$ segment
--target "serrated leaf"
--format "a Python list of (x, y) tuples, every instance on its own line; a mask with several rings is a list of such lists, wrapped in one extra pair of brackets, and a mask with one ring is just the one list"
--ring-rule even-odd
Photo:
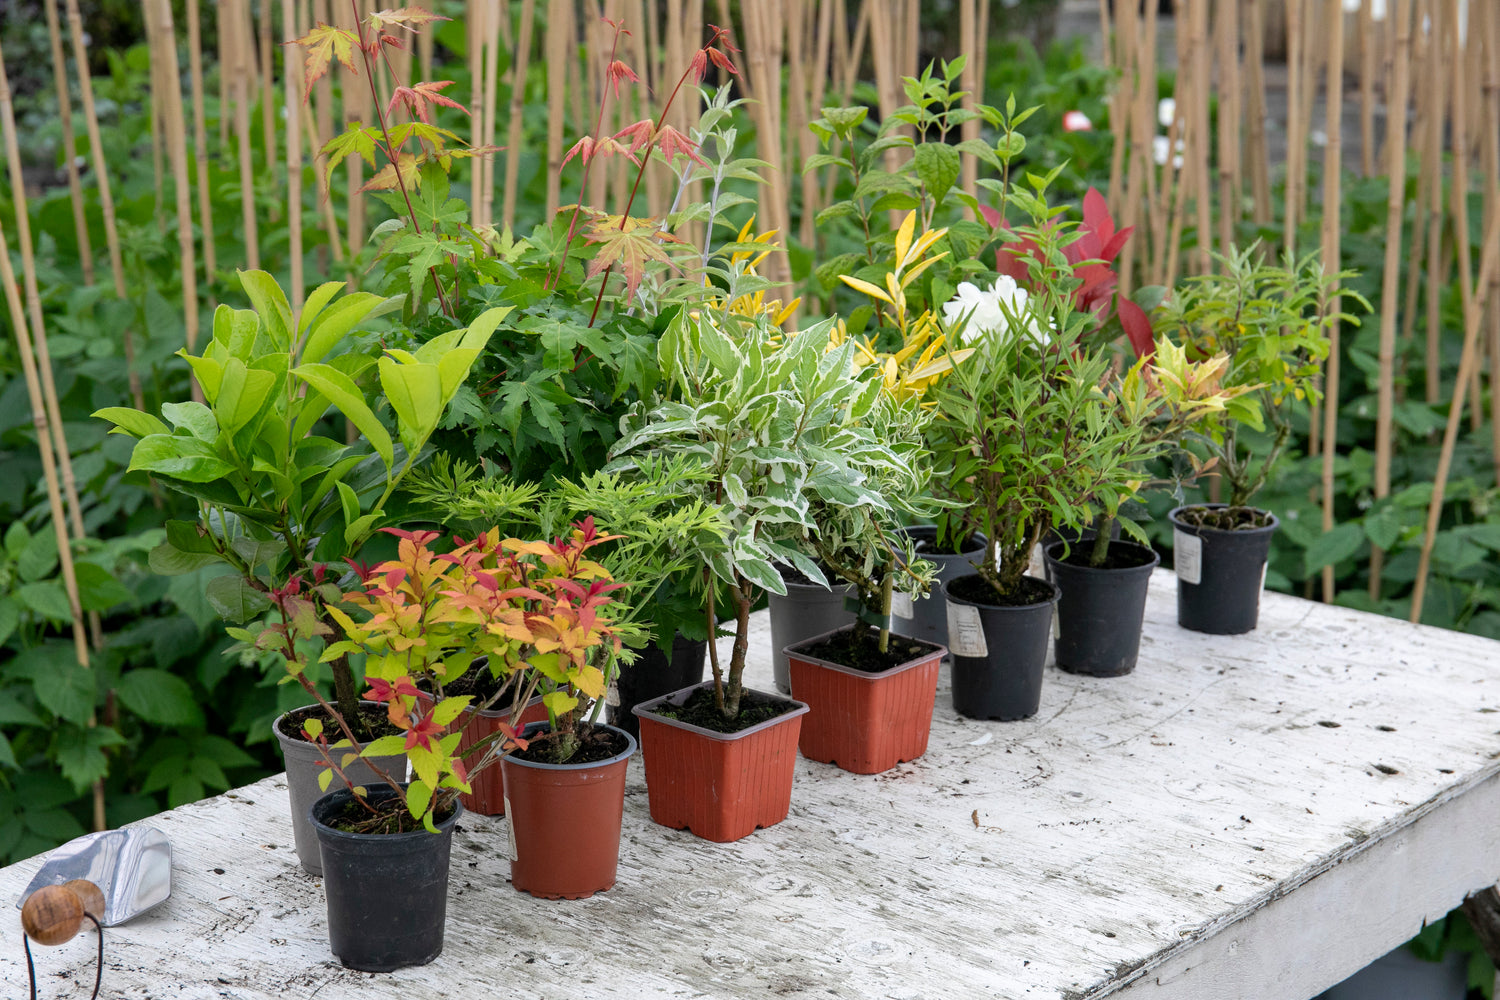
[(35, 613), (53, 621), (62, 622), (70, 621), (73, 616), (70, 604), (62, 583), (56, 579), (25, 584), (16, 590), (15, 595), (22, 605)]
[(104, 750), (109, 747), (123, 745), (126, 741), (118, 731), (108, 726), (91, 727), (64, 727), (59, 731), (56, 758), (62, 776), (71, 782), (80, 793), (108, 773), (109, 765)]
[(61, 650), (51, 658), (51, 668), (33, 675), (33, 689), (39, 703), (55, 716), (85, 726), (94, 710), (96, 699), (96, 679), (92, 671), (78, 664), (71, 651)]
[(354, 47), (359, 43), (359, 36), (351, 30), (320, 23), (306, 35), (295, 40), (295, 44), (302, 46), (306, 52), (305, 65), (305, 87), (303, 101), (305, 105), (313, 84), (326, 75), (335, 61), (343, 65), (353, 74), (359, 75), (353, 56)]
[(948, 191), (960, 176), (961, 158), (958, 151), (944, 142), (923, 142), (916, 146), (914, 157), (914, 168), (918, 177), (937, 203), (941, 204)]
[(75, 564), (75, 573), (82, 610), (104, 612), (117, 605), (135, 599), (134, 592), (122, 584), (104, 568), (89, 562), (81, 561)]
[(1354, 556), (1364, 542), (1364, 533), (1358, 524), (1344, 523), (1315, 538), (1304, 551), (1304, 570), (1309, 576), (1323, 568)]
[(56, 533), (49, 525), (47, 530), (40, 531), (30, 537), (16, 558), (16, 572), (23, 581), (36, 581), (50, 575), (55, 569), (58, 563), (58, 550)]

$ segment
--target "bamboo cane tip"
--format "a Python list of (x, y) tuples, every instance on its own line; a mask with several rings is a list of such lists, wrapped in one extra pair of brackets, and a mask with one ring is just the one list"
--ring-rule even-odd
[(83, 879), (75, 879), (64, 883), (62, 887), (72, 891), (79, 899), (83, 906), (84, 912), (98, 920), (103, 920), (105, 906), (105, 897), (100, 887), (91, 881)]
[(41, 888), (28, 897), (22, 909), (21, 919), (23, 931), (31, 939), (45, 946), (59, 945), (73, 938), (81, 926), (85, 912), (84, 903), (76, 893), (60, 884)]

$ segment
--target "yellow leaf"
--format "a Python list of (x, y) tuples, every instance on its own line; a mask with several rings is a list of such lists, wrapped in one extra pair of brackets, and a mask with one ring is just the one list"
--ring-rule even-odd
[(840, 279), (849, 286), (866, 295), (894, 305), (894, 300), (883, 290), (877, 286), (864, 280), (840, 274)]
[(914, 231), (916, 216), (914, 209), (904, 219), (898, 231), (895, 241), (895, 258), (899, 265), (905, 262)]
[(592, 698), (598, 698), (603, 696), (605, 692), (605, 679), (603, 673), (595, 666), (586, 666), (572, 679), (572, 683), (578, 690)]

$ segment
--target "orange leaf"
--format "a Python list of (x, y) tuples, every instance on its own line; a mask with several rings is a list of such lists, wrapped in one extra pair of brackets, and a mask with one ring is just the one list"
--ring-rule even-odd
[[(368, 191), (393, 190), (399, 187), (395, 167), (388, 164), (377, 173), (361, 188), (361, 192)], [(416, 158), (409, 154), (401, 153), (398, 158), (400, 165), (401, 180), (411, 189), (418, 188), (420, 181), (420, 175)]]
[(377, 31), (383, 31), (388, 27), (400, 26), (414, 32), (415, 27), (435, 21), (445, 21), (451, 19), (436, 15), (429, 11), (419, 7), (404, 7), (371, 13), (368, 24)]
[(293, 44), (301, 45), (306, 51), (304, 103), (307, 99), (313, 84), (328, 73), (331, 63), (336, 60), (352, 72), (357, 72), (352, 53), (359, 37), (352, 31), (318, 22), (317, 26), (304, 37), (294, 40)]

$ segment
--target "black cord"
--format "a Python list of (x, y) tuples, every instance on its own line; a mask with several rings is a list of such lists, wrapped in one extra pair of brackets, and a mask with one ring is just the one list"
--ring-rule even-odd
[(97, 918), (86, 912), (85, 917), (95, 925), (98, 944), (96, 967), (96, 984), (89, 1000), (97, 1000), (102, 980), (103, 946), (102, 926)]
[(25, 951), (30, 987), (30, 1000), (36, 1000), (37, 996), (35, 968), (29, 946), (29, 937), (23, 933), (23, 947)]

